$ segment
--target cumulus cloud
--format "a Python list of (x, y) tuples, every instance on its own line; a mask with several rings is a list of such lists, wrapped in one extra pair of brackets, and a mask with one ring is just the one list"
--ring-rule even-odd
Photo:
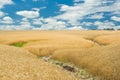
[(113, 17), (112, 15), (111, 20), (118, 21), (120, 22), (120, 17), (114, 16)]
[[(100, 4), (100, 1), (98, 0), (99, 1), (93, 0), (85, 0), (85, 3), (81, 4), (80, 3), (76, 5), (72, 6), (65, 5), (61, 5), (60, 11), (63, 11), (64, 13), (53, 17), (44, 19), (44, 21), (42, 21), (46, 24), (40, 23), (42, 22), (38, 20), (34, 21), (33, 25), (34, 24), (41, 25), (41, 28), (44, 29), (66, 29), (68, 25), (74, 27), (69, 29), (83, 29), (81, 26), (80, 22), (78, 21), (81, 20), (83, 17), (84, 16), (88, 14), (91, 14), (89, 13), (88, 13), (93, 7)], [(91, 25), (91, 23), (87, 23), (85, 24), (84, 22), (84, 25)], [(102, 16), (100, 14), (100, 17), (98, 17), (96, 14), (97, 18), (99, 18)], [(59, 21), (60, 20), (62, 21)]]
[[(41, 29), (84, 29), (84, 26), (90, 26), (94, 25), (92, 22), (82, 22), (81, 24), (80, 20), (81, 20), (85, 17), (83, 16), (90, 15), (88, 18), (93, 19), (100, 19), (104, 18), (104, 12), (115, 12), (119, 10), (120, 10), (119, 6), (120, 2), (118, 0), (114, 3), (111, 1), (103, 0), (105, 1), (99, 0), (84, 0), (84, 3), (78, 3), (72, 6), (67, 5), (63, 4), (61, 5), (60, 10), (61, 12), (65, 12), (64, 13), (50, 18), (46, 18), (42, 20), (36, 20), (32, 23), (34, 24), (42, 26), (41, 27)], [(116, 27), (114, 23), (110, 22), (106, 22), (108, 21), (104, 22), (95, 22), (96, 27), (97, 25), (98, 27), (98, 29), (111, 28), (112, 28)], [(82, 0), (80, 0), (74, 0), (74, 2), (78, 2)], [(67, 26), (72, 26), (69, 28), (67, 28)], [(107, 5), (109, 3), (112, 5)], [(97, 13), (97, 12), (101, 12), (102, 13)], [(60, 20), (62, 21), (59, 21)]]
[(0, 25), (0, 30), (31, 30), (33, 26), (27, 25)]
[(12, 18), (8, 16), (3, 17), (1, 20), (0, 18), (0, 23), (3, 24), (10, 24), (14, 23)]
[(94, 24), (91, 22), (82, 22), (81, 25), (86, 26), (90, 26)]
[[(54, 17), (57, 19), (65, 20), (74, 27), (75, 26), (79, 26), (81, 25), (80, 20), (84, 19), (85, 16), (90, 15), (92, 16), (88, 17), (88, 18), (95, 19), (100, 19), (104, 18), (104, 12), (113, 12), (111, 13), (118, 11), (120, 11), (120, 1), (118, 0), (114, 1), (104, 0), (84, 0), (84, 3), (74, 3), (76, 4), (72, 6), (66, 5), (65, 4), (61, 5), (60, 11), (65, 12), (62, 14)], [(74, 0), (74, 2), (78, 2), (81, 0)], [(106, 25), (108, 24), (106, 23), (102, 23)], [(98, 12), (102, 12), (100, 13), (98, 15)], [(93, 15), (90, 14), (95, 14)]]
[(96, 21), (94, 24), (98, 26), (98, 29), (103, 29), (101, 30), (106, 29), (116, 29), (116, 27), (114, 23), (112, 22), (107, 21), (103, 22)]
[(12, 0), (0, 0), (0, 12), (0, 17), (2, 17), (6, 14), (5, 13), (1, 11), (1, 10), (4, 6), (5, 5), (9, 5), (14, 4)]
[(3, 8), (4, 5), (8, 5), (13, 4), (13, 1), (11, 0), (0, 0), (0, 9)]
[(33, 27), (27, 18), (22, 18), (21, 21), (19, 21), (17, 25), (11, 24), (14, 23), (12, 18), (11, 18), (8, 16), (5, 17), (1, 20), (3, 21), (0, 21), (1, 22), (5, 24), (0, 24), (0, 30), (31, 30), (35, 27), (34, 26)]
[(104, 14), (102, 13), (100, 14), (95, 14), (88, 17), (90, 19), (100, 19), (104, 18)]
[(25, 10), (24, 11), (20, 11), (16, 12), (16, 14), (22, 16), (26, 18), (35, 18), (39, 17), (39, 12), (38, 11), (30, 10), (32, 11)]
[[(107, 21), (99, 22), (101, 21), (92, 22), (88, 22), (84, 21), (84, 18), (88, 19), (101, 19), (105, 17), (104, 12), (110, 12), (114, 14), (120, 15), (120, 0), (88, 0), (74, 0), (74, 2), (75, 2), (73, 6), (71, 6), (64, 4), (60, 5), (60, 12), (63, 12), (60, 14), (52, 17), (44, 18), (40, 17), (40, 13), (38, 12), (42, 9), (38, 8), (32, 8), (32, 10), (25, 10), (16, 12), (16, 14), (24, 17), (21, 20), (19, 27), (17, 26), (11, 26), (12, 29), (38, 29), (53, 30), (70, 29), (68, 30), (75, 29), (73, 30), (85, 29), (84, 26), (91, 26), (93, 25), (98, 26), (98, 29), (103, 29), (112, 28), (116, 29), (120, 27), (118, 26), (116, 26), (115, 23)], [(116, 16), (112, 16), (111, 19), (112, 20), (116, 21), (120, 21), (120, 17)], [(3, 1), (0, 1), (1, 8), (2, 7), (7, 4), (13, 4), (8, 1), (8, 3), (4, 4), (5, 3), (1, 3)], [(5, 14), (1, 12), (0, 11), (0, 16), (2, 16)], [(39, 26), (38, 28), (33, 27), (32, 25)], [(39, 0), (31, 0), (35, 2)], [(29, 21), (30, 17), (31, 19), (31, 24)], [(85, 1), (82, 3), (80, 3), (80, 1)], [(6, 27), (7, 29), (11, 27)], [(6, 1), (8, 0), (3, 0)], [(89, 17), (86, 17), (87, 16)], [(10, 18), (9, 19), (10, 21)], [(9, 21), (8, 22), (9, 24)], [(16, 28), (13, 28), (14, 27)]]
[(34, 26), (35, 25), (41, 26), (43, 23), (44, 19), (42, 18), (37, 18), (39, 19), (34, 19), (33, 22)]
[(50, 30), (60, 30), (68, 28), (66, 27), (66, 23), (62, 21), (57, 21), (56, 19), (52, 18), (46, 18), (45, 20), (44, 18), (44, 23), (46, 23), (41, 25), (41, 29)]
[(116, 15), (120, 15), (120, 11), (119, 10), (112, 13), (112, 14)]
[(24, 21), (28, 21), (28, 18), (23, 18), (20, 20)]
[(32, 25), (30, 23), (26, 21), (22, 21), (21, 23), (20, 21), (20, 25), (7, 24), (0, 25), (0, 30), (30, 30), (34, 28), (34, 26), (30, 26)]
[[(68, 30), (83, 30), (82, 26), (76, 26), (68, 28)], [(84, 30), (85, 30), (85, 29), (84, 28)]]
[(3, 17), (3, 18), (1, 22), (5, 24), (12, 24), (13, 23), (13, 19), (11, 17), (7, 16)]
[(80, 25), (79, 20), (83, 19), (84, 16), (89, 14), (94, 13), (92, 10), (95, 6), (100, 5), (100, 1), (98, 0), (85, 0), (85, 3), (78, 3), (77, 5), (71, 6), (65, 5), (61, 5), (61, 7), (60, 11), (64, 11), (64, 13), (55, 17), (58, 19), (67, 20), (70, 24), (76, 26)]

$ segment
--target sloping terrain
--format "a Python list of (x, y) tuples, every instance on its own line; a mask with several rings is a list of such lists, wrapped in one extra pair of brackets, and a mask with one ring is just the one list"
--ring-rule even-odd
[(80, 68), (82, 68), (89, 72), (95, 76), (99, 77), (103, 80), (120, 80), (120, 68), (119, 70), (120, 64), (120, 31), (1, 31), (0, 34), (0, 43), (3, 44), (4, 44), (21, 47), (38, 56), (51, 56), (53, 59), (58, 60), (64, 62), (72, 63), (73, 64)]
[(77, 80), (77, 79), (67, 72), (65, 71), (63, 71), (63, 69), (54, 65), (52, 65), (43, 61), (39, 59), (38, 58), (27, 51), (17, 48), (3, 45), (0, 45), (0, 80)]
[(118, 45), (114, 45), (102, 47), (96, 47), (88, 49), (71, 49), (73, 50), (68, 49), (60, 50), (54, 52), (52, 56), (53, 58), (64, 62), (68, 62), (73, 63), (77, 66), (86, 70), (92, 74), (94, 74), (94, 75), (102, 78), (102, 80), (120, 80), (120, 44), (116, 44)]

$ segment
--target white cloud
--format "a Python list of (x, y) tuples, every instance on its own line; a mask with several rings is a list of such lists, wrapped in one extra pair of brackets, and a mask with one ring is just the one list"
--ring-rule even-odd
[(0, 17), (2, 17), (6, 14), (5, 13), (1, 11), (1, 9), (5, 6), (3, 5), (7, 5), (14, 4), (12, 0), (0, 0), (0, 12)]
[(116, 15), (120, 15), (120, 11), (119, 10), (112, 13), (112, 14)]
[(16, 14), (22, 16), (26, 18), (35, 18), (39, 17), (39, 12), (37, 11), (32, 11), (34, 10), (30, 11), (24, 10), (25, 11), (20, 11), (16, 12)]
[(32, 25), (30, 23), (26, 21), (22, 21), (21, 23), (20, 21), (20, 25), (14, 25), (8, 24), (0, 25), (0, 30), (30, 30), (34, 28), (34, 26), (30, 26)]
[[(40, 28), (35, 28), (36, 31), (36, 29), (45, 30), (66, 30), (66, 29), (70, 30), (74, 29), (72, 30), (79, 30), (83, 29), (82, 26), (75, 26), (75, 25), (69, 28), (67, 27), (69, 24), (63, 21), (61, 21), (55, 18), (56, 17), (51, 17), (49, 18), (43, 18), (35, 19), (33, 20), (33, 24), (36, 25), (40, 26)], [(89, 22), (88, 24), (90, 24)], [(87, 26), (87, 23), (86, 24)]]
[(0, 30), (31, 30), (33, 26), (27, 25), (0, 25)]
[[(67, 29), (66, 24), (65, 22), (61, 21), (56, 21), (58, 20), (52, 17), (48, 18), (40, 18), (32, 19), (32, 23), (30, 22), (28, 18), (22, 18), (20, 23), (19, 21), (19, 25), (7, 25), (9, 24), (4, 25), (0, 25), (0, 30), (31, 30), (29, 29), (36, 30), (61, 30), (65, 29), (63, 30)], [(36, 27), (31, 25), (31, 24), (39, 26), (39, 28), (37, 27), (36, 29)], [(6, 20), (8, 19), (3, 19)]]
[(3, 18), (0, 23), (8, 24), (12, 24), (13, 23), (13, 19), (11, 17), (7, 16), (3, 17)]
[(4, 24), (0, 24), (0, 30), (30, 30), (34, 28), (35, 27), (31, 25), (30, 21), (26, 18), (22, 18), (21, 21), (19, 21), (17, 25), (12, 24), (13, 22), (12, 18), (9, 17), (9, 16), (5, 16), (7, 17), (4, 17), (2, 21), (0, 21), (0, 22), (4, 22)]
[(66, 27), (66, 23), (62, 21), (57, 21), (56, 19), (52, 18), (46, 18), (45, 20), (44, 18), (44, 23), (45, 23), (47, 24), (43, 24), (41, 25), (41, 29), (45, 30), (43, 29), (48, 30), (60, 30), (68, 28)]
[[(102, 13), (107, 12), (113, 12), (111, 13), (118, 11), (120, 11), (120, 1), (118, 0), (117, 0), (113, 2), (114, 1), (100, 0), (84, 0), (84, 3), (76, 3), (72, 6), (67, 5), (63, 4), (65, 5), (61, 5), (60, 11), (64, 12), (64, 13), (54, 17), (54, 18), (67, 21), (67, 23), (71, 24), (73, 27), (78, 26), (80, 26), (81, 25), (80, 20), (81, 20), (86, 16), (91, 14), (95, 14), (93, 15), (88, 18), (95, 19), (100, 19), (104, 18), (104, 14)], [(77, 2), (80, 0), (73, 0)], [(100, 14), (96, 13), (98, 12), (102, 12)], [(103, 23), (106, 25), (107, 25), (107, 23)], [(107, 4), (111, 4), (112, 5), (107, 5)], [(88, 25), (90, 25), (89, 23)]]
[(79, 2), (84, 0), (74, 0), (74, 2)]
[[(94, 24), (90, 22), (86, 22), (80, 23), (79, 20), (81, 20), (85, 17), (84, 16), (92, 14), (95, 14), (91, 16), (88, 18), (95, 19), (100, 19), (104, 18), (104, 14), (103, 13), (99, 13), (99, 14), (96, 12), (113, 12), (119, 10), (120, 10), (119, 8), (119, 4), (120, 2), (117, 1), (117, 2), (109, 6), (103, 4), (107, 4), (107, 0), (105, 3), (105, 1), (97, 0), (84, 0), (85, 3), (78, 3), (72, 6), (70, 6), (63, 4), (61, 5), (60, 10), (61, 12), (65, 12), (64, 13), (50, 18), (47, 18), (41, 21), (42, 20), (35, 20), (33, 23), (33, 24), (40, 25), (42, 29), (64, 29), (68, 28), (65, 26), (71, 25), (72, 27), (68, 29), (81, 29), (85, 28), (80, 26), (82, 25), (83, 26), (90, 26)], [(96, 26), (99, 26), (99, 29), (105, 28), (109, 28), (115, 26), (114, 24), (113, 26), (114, 22), (113, 24), (106, 22), (102, 22), (104, 23), (100, 22), (102, 23)], [(81, 0), (74, 0), (74, 2), (78, 2)], [(115, 9), (113, 8), (118, 7)], [(60, 20), (62, 21), (57, 21)]]
[(91, 22), (83, 22), (79, 24), (86, 26), (90, 26), (94, 24)]
[(31, 24), (27, 21), (23, 21), (19, 23), (22, 25), (29, 25)]
[(68, 28), (68, 30), (83, 30), (82, 26), (76, 26)]
[(68, 22), (72, 25), (76, 26), (80, 25), (79, 20), (80, 20), (86, 15), (93, 13), (93, 11), (91, 11), (94, 7), (100, 5), (100, 1), (98, 0), (85, 0), (85, 3), (78, 3), (77, 5), (71, 6), (65, 5), (61, 5), (61, 7), (60, 11), (62, 11), (66, 12), (60, 15), (56, 16), (57, 19), (68, 20)]
[(23, 18), (20, 20), (27, 22), (28, 20), (28, 18)]
[(100, 14), (96, 14), (92, 15), (89, 17), (87, 18), (94, 19), (100, 19), (104, 18), (104, 14), (102, 13)]
[(0, 17), (4, 16), (4, 13), (0, 11)]
[(40, 19), (35, 19), (33, 20), (33, 24), (36, 25), (41, 26), (43, 23), (44, 19), (42, 18), (38, 18)]
[[(92, 16), (88, 17), (88, 18), (95, 19), (99, 19), (104, 18), (104, 14), (102, 13), (107, 12), (111, 12), (115, 14), (116, 12), (119, 16), (120, 14), (120, 0), (117, 0), (113, 2), (114, 1), (102, 0), (84, 0), (84, 3), (80, 3), (78, 2), (83, 0), (74, 0), (75, 4), (73, 6), (65, 5), (65, 4), (60, 6), (60, 12), (64, 12), (62, 14), (52, 17), (47, 18), (43, 18), (39, 17), (40, 13), (39, 14), (39, 10), (41, 10), (41, 8), (32, 8), (32, 10), (28, 11), (29, 10), (20, 11), (16, 12), (16, 14), (24, 17), (22, 19), (19, 26), (11, 26), (12, 29), (43, 29), (47, 30), (51, 29), (55, 30), (68, 29), (72, 30), (71, 29), (77, 30), (80, 29), (84, 29), (84, 26), (89, 26), (93, 25), (93, 23), (89, 22), (82, 22), (81, 24), (80, 20), (84, 19), (85, 16), (90, 15)], [(94, 24), (94, 25), (98, 26), (98, 29), (102, 29), (113, 28), (115, 29), (115, 27), (120, 27), (118, 26), (114, 26), (116, 25), (112, 22), (107, 21), (103, 22), (99, 22), (97, 20)], [(113, 20), (114, 20), (118, 21), (119, 19), (118, 17), (114, 16), (110, 18)], [(36, 28), (32, 26), (31, 25), (32, 24), (39, 26), (40, 26), (40, 28)], [(31, 20), (33, 22), (30, 24), (29, 19), (30, 18), (35, 18)], [(9, 26), (6, 26), (6, 28), (10, 28), (10, 24)], [(109, 3), (112, 5), (107, 5), (105, 4)], [(3, 16), (3, 13), (0, 13), (1, 16)], [(96, 13), (98, 12), (102, 12), (100, 14)], [(69, 28), (67, 28), (67, 26), (72, 26)], [(37, 0), (31, 0), (34, 1), (39, 1)], [(6, 4), (2, 5), (2, 8), (4, 5)], [(93, 15), (90, 14), (95, 14)], [(8, 0), (4, 0), (6, 1)], [(43, 8), (45, 8), (44, 6)], [(13, 28), (14, 27), (16, 28)]]
[(32, 26), (30, 22), (27, 18), (23, 18), (21, 22), (20, 21), (20, 25), (21, 29), (31, 29), (35, 26)]
[(120, 17), (114, 16), (113, 17), (112, 15), (111, 20), (118, 21), (120, 22)]
[(8, 5), (13, 4), (13, 1), (11, 0), (0, 0), (0, 9), (3, 8), (4, 5)]
[(98, 26), (98, 29), (115, 29), (116, 27), (114, 23), (112, 22), (107, 21), (103, 22), (96, 21), (94, 24), (94, 25)]
[(99, 7), (99, 6), (95, 8), (94, 7), (94, 12), (112, 12), (119, 11), (120, 10), (119, 6), (120, 8), (120, 0), (116, 0), (114, 4), (107, 6), (108, 5), (103, 5)]

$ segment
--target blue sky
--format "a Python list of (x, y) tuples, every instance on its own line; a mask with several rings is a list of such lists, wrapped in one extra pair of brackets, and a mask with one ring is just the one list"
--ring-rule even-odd
[(120, 29), (120, 0), (0, 0), (0, 30), (80, 30), (99, 29)]

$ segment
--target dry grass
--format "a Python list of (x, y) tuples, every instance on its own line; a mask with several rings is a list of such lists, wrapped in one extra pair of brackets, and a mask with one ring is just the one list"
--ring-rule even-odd
[[(69, 48), (69, 49), (78, 48), (86, 48), (93, 47), (95, 45), (94, 42), (93, 42), (89, 40), (84, 39), (83, 36), (84, 35), (77, 35), (73, 33), (73, 32), (75, 31), (12, 31), (14, 32), (10, 31), (6, 31), (8, 32), (1, 32), (0, 38), (0, 40), (1, 38), (0, 43), (5, 44), (14, 44), (18, 42), (18, 43), (21, 42), (26, 42), (28, 43), (24, 45), (24, 48), (29, 50), (31, 52), (39, 56), (48, 55), (54, 52), (55, 50)], [(76, 31), (80, 33), (82, 31)], [(74, 34), (70, 34), (68, 33), (72, 33)]]
[(102, 35), (95, 38), (95, 41), (101, 44), (107, 45), (112, 44), (116, 44), (120, 43), (120, 34), (118, 33), (119, 34), (106, 35)]
[(89, 38), (93, 38), (97, 36), (103, 35), (107, 35), (116, 34), (120, 33), (119, 31), (3, 31), (1, 32), (0, 33), (0, 43), (5, 44), (9, 44), (21, 41), (25, 42), (28, 41), (26, 42), (31, 41), (29, 42), (34, 41), (44, 41), (42, 42), (49, 40), (47, 41), (52, 40), (56, 40), (56, 39), (62, 42), (65, 42), (62, 40), (70, 39), (68, 40), (76, 38), (76, 39), (87, 38), (85, 37)]
[(103, 47), (96, 47), (88, 49), (81, 49), (83, 50), (78, 49), (68, 50), (70, 49), (61, 50), (54, 52), (52, 56), (53, 56), (53, 58), (64, 62), (68, 62), (72, 63), (81, 68), (84, 68), (85, 69), (92, 74), (95, 74), (93, 75), (98, 76), (102, 78), (102, 80), (120, 80), (120, 44), (118, 45), (114, 45)]
[(61, 38), (59, 38), (51, 40), (42, 41), (30, 42), (24, 46), (24, 48), (35, 54), (39, 56), (52, 55), (50, 54), (54, 53), (54, 51), (63, 49), (67, 49), (82, 48), (88, 48), (94, 46), (94, 43), (91, 41), (80, 38), (64, 38), (66, 37), (62, 38), (65, 40), (61, 40)]
[(56, 65), (49, 64), (36, 58), (37, 57), (28, 52), (24, 50), (18, 48), (6, 46), (0, 45), (0, 80), (78, 80), (70, 74), (59, 67), (55, 66)]
[(120, 64), (120, 31), (12, 31), (14, 32), (8, 31), (4, 32), (3, 30), (0, 35), (0, 43), (3, 44), (11, 44), (19, 42), (27, 42), (27, 44), (25, 44), (23, 48), (33, 53), (38, 56), (46, 56), (50, 55), (55, 59), (57, 59), (66, 62), (70, 62), (76, 65), (77, 66), (85, 69), (92, 74), (93, 74), (100, 77), (104, 80), (120, 80), (120, 68), (119, 70)]

